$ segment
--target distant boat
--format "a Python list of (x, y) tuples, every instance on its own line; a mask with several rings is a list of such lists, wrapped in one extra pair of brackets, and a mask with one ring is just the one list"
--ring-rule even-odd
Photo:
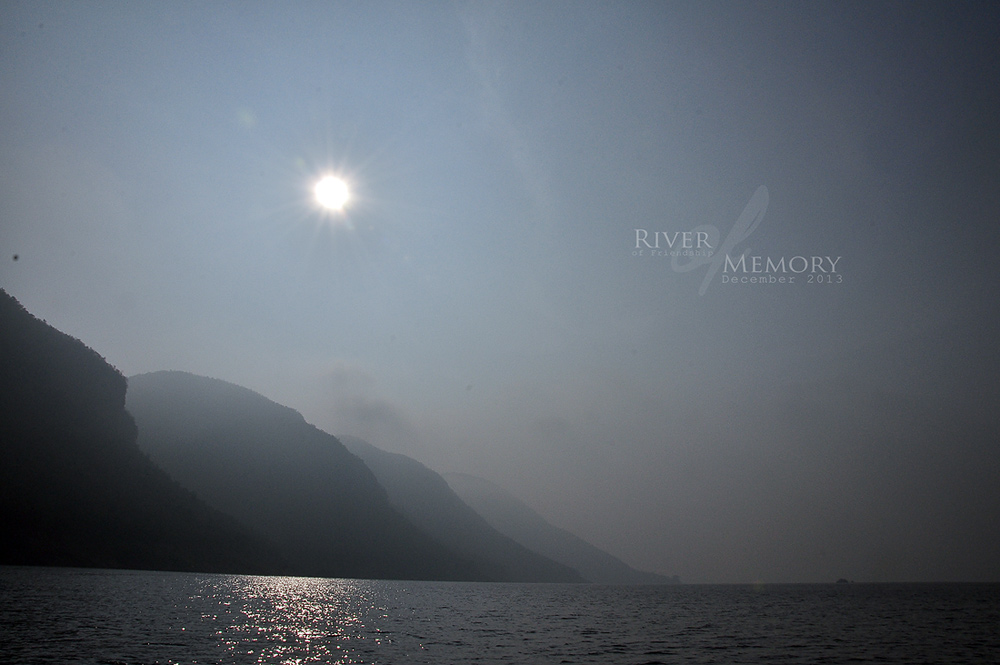
[(836, 584), (848, 584), (850, 583), (849, 580), (848, 580), (844, 578), (841, 578), (836, 581)]

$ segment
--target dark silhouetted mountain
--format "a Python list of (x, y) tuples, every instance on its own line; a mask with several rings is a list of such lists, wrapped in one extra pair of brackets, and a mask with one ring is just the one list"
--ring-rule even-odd
[(472, 475), (456, 473), (447, 473), (442, 476), (459, 497), (496, 529), (529, 549), (578, 570), (589, 582), (612, 584), (676, 584), (679, 579), (635, 570), (617, 558), (563, 529), (553, 526), (528, 506), (505, 490), (486, 480)]
[(0, 289), (0, 534), (0, 563), (248, 573), (283, 571), (283, 565), (275, 550), (230, 518), (207, 507), (156, 467), (137, 447), (135, 424), (125, 409), (126, 380), (117, 370), (81, 342), (53, 328), (31, 315), (11, 296)]
[(126, 404), (139, 426), (139, 446), (164, 469), (211, 506), (230, 515), (278, 543), (296, 574), (332, 577), (493, 580), (490, 571), (461, 556), (418, 529), (390, 505), (387, 495), (370, 470), (334, 437), (307, 423), (298, 412), (273, 402), (248, 389), (222, 381), (180, 372), (159, 372), (131, 377)]
[(489, 525), (486, 520), (460, 499), (440, 475), (415, 460), (404, 455), (386, 452), (360, 439), (343, 435), (340, 439), (349, 451), (361, 458), (386, 490), (391, 503), (413, 523), (438, 540), (468, 558), (488, 563), (496, 580), (519, 582), (580, 582), (584, 579), (574, 570), (531, 551)]

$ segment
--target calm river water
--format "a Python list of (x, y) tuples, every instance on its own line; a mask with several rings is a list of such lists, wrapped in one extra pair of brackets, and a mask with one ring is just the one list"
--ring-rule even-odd
[(1000, 585), (890, 585), (626, 586), (410, 582), (189, 574), (125, 571), (0, 567), (0, 663), (188, 664), (413, 663), (635, 663), (978, 663), (1000, 663)]

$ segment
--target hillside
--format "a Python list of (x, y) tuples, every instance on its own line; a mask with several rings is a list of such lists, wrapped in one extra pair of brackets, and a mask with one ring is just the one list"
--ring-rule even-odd
[(32, 316), (11, 296), (0, 289), (0, 533), (0, 564), (129, 568), (215, 572), (272, 573), (284, 571), (284, 563), (269, 545), (224, 515), (204, 505), (153, 464), (136, 446), (136, 426), (125, 409), (126, 379), (92, 349)]
[(468, 558), (488, 563), (497, 580), (519, 582), (583, 582), (580, 575), (569, 567), (555, 562), (532, 551), (496, 530), (482, 517), (460, 499), (440, 475), (413, 459), (400, 454), (386, 452), (358, 438), (343, 436), (339, 439), (372, 470), (381, 485), (386, 489), (390, 502), (412, 522), (435, 538)]
[(210, 505), (261, 532), (278, 544), (296, 574), (329, 577), (495, 580), (488, 569), (462, 557), (419, 530), (391, 506), (385, 492), (369, 469), (334, 437), (307, 423), (298, 412), (273, 402), (248, 389), (222, 381), (180, 372), (159, 372), (131, 377), (126, 404), (139, 426), (139, 446), (172, 475)]
[(563, 529), (553, 526), (528, 506), (505, 490), (484, 479), (467, 474), (447, 473), (444, 478), (459, 497), (481, 515), (497, 530), (532, 550), (579, 571), (588, 582), (613, 584), (664, 584), (677, 583), (678, 579), (635, 570), (617, 558)]

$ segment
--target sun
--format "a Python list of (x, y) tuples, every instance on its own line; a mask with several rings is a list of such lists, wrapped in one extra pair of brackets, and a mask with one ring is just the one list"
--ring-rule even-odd
[(327, 211), (334, 212), (342, 212), (345, 208), (350, 200), (350, 191), (347, 183), (342, 179), (336, 176), (331, 175), (327, 175), (318, 180), (314, 186), (313, 191), (317, 204)]

